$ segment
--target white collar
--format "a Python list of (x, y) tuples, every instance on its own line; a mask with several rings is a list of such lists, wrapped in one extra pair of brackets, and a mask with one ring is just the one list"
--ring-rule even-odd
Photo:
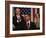
[(26, 22), (30, 24), (30, 19), (29, 21)]
[(17, 16), (17, 17), (21, 17), (19, 16), (21, 15)]

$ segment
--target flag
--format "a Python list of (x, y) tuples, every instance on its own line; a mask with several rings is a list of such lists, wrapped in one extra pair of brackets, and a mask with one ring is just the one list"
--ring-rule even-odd
[(34, 22), (35, 20), (35, 18), (38, 19), (35, 17), (38, 12), (39, 14), (39, 8), (21, 8), (21, 14), (26, 15), (26, 14), (30, 14), (31, 21)]

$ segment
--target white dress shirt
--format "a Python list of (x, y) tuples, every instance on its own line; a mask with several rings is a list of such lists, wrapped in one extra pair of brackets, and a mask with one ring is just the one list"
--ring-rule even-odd
[(17, 22), (21, 22), (21, 17), (19, 16), (17, 16)]
[(30, 27), (30, 20), (26, 22), (28, 30)]

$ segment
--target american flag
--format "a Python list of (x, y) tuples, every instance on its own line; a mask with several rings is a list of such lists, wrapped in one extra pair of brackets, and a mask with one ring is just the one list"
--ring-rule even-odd
[[(24, 14), (30, 14), (31, 16), (31, 21), (34, 21), (35, 16), (38, 12), (39, 15), (39, 8), (21, 8), (21, 13)], [(37, 18), (36, 17), (36, 19), (37, 19)]]

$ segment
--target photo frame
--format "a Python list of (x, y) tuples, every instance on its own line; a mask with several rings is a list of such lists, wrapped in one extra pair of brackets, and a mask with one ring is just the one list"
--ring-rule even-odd
[[(35, 2), (19, 2), (19, 1), (5, 1), (5, 37), (18, 37), (18, 36), (33, 36), (33, 35), (44, 35), (45, 34), (45, 29), (44, 28), (45, 28), (45, 11), (44, 10), (45, 10), (45, 6), (44, 3), (35, 3)], [(13, 30), (13, 26), (12, 25), (13, 25), (12, 17), (14, 16), (14, 13), (13, 12), (15, 12), (14, 10), (17, 8), (24, 9), (24, 12), (26, 8), (28, 10), (32, 8), (32, 9), (35, 8), (35, 12), (37, 12), (36, 9), (39, 8), (39, 11), (38, 11), (40, 15), (40, 29), (35, 29), (35, 30), (33, 29), (33, 30), (19, 30), (19, 31), (16, 31), (16, 30), (15, 31)], [(26, 11), (27, 12), (27, 11)], [(28, 12), (29, 12), (29, 11)], [(27, 13), (28, 14), (28, 13)], [(34, 13), (33, 14), (34, 14)], [(26, 15), (26, 14), (25, 14)], [(34, 17), (33, 18), (34, 18)], [(31, 18), (32, 19), (32, 18)], [(32, 20), (31, 21), (32, 21)]]

